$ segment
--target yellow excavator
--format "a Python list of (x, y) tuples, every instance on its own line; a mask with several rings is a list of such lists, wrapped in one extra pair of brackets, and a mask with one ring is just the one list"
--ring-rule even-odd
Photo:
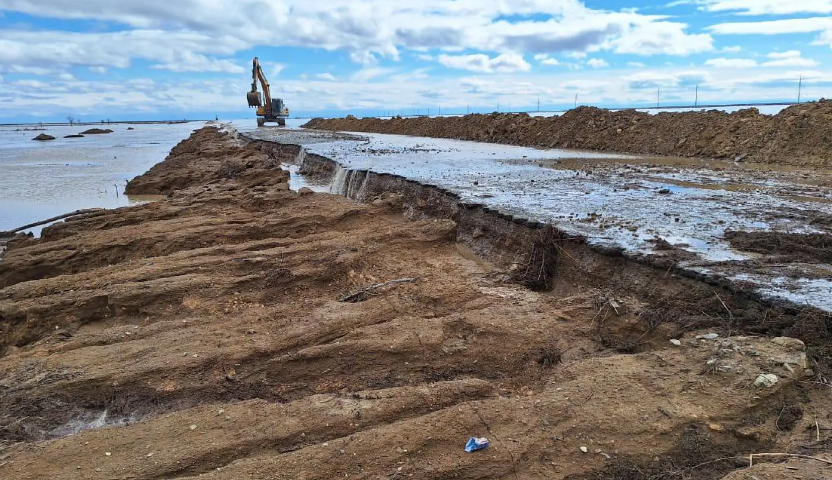
[[(286, 119), (289, 115), (289, 110), (285, 105), (282, 99), (278, 98), (271, 98), (269, 83), (266, 79), (257, 57), (256, 56), (253, 60), (251, 91), (247, 93), (247, 98), (249, 107), (257, 107), (256, 115), (258, 128), (264, 126), (266, 122), (275, 122), (280, 126), (286, 126)], [(262, 98), (260, 93), (257, 89), (257, 83), (259, 79), (263, 92)]]

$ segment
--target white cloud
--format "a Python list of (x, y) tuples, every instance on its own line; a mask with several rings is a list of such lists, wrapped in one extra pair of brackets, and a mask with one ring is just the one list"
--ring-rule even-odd
[(561, 63), (556, 59), (552, 58), (547, 54), (536, 54), (533, 58), (542, 65), (547, 66), (557, 66)]
[(720, 52), (725, 53), (738, 53), (743, 50), (741, 46), (728, 46), (721, 49), (720, 48)]
[(106, 67), (100, 66), (92, 66), (94, 67), (89, 67), (88, 70), (92, 73), (101, 74), (105, 74), (109, 71)]
[(366, 82), (376, 77), (381, 76), (392, 74), (396, 71), (393, 69), (381, 67), (367, 67), (352, 75), (351, 78), (352, 81), (361, 83)]
[(420, 54), (416, 56), (419, 60), (426, 61), (433, 61), (435, 60), (433, 56), (432, 55), (424, 54)]
[(627, 66), (629, 67), (636, 68), (645, 68), (646, 66), (644, 63), (640, 62), (627, 62)]
[(713, 58), (706, 61), (705, 65), (718, 68), (727, 69), (731, 69), (752, 68), (758, 65), (756, 61), (752, 59), (739, 59), (717, 58)]
[(330, 81), (337, 81), (337, 78), (335, 77), (330, 73), (320, 73), (315, 75), (315, 77), (321, 80)]
[[(589, 8), (581, 0), (503, 0), (499, 2), (483, 2), (479, 0), (424, 0), (415, 4), (385, 0), (329, 0), (323, 3), (304, 0), (283, 0), (277, 3), (258, 0), (151, 0), (135, 1), (89, 0), (74, 3), (63, 0), (0, 0), (0, 9), (42, 17), (103, 21), (125, 26), (126, 32), (95, 34), (75, 34), (63, 31), (47, 41), (41, 38), (38, 46), (23, 49), (43, 59), (42, 65), (62, 57), (55, 50), (63, 47), (70, 58), (81, 52), (114, 49), (119, 55), (92, 55), (87, 66), (111, 66), (122, 68), (138, 57), (179, 71), (197, 68), (178, 66), (162, 57), (185, 51), (207, 57), (197, 63), (213, 71), (232, 71), (231, 67), (223, 62), (224, 57), (258, 46), (315, 48), (346, 51), (355, 63), (370, 67), (383, 59), (397, 61), (400, 49), (414, 51), (439, 50), (448, 53), (476, 50), (495, 56), (507, 52), (539, 53), (594, 52), (602, 49), (644, 55), (662, 54), (683, 55), (709, 50), (711, 38), (706, 34), (687, 34), (685, 24), (665, 21), (659, 16), (642, 15), (633, 9), (614, 10)], [(150, 31), (159, 46), (141, 44), (136, 48), (136, 39), (118, 36), (133, 31)], [(512, 15), (524, 19), (508, 21)], [(0, 50), (7, 50), (9, 45), (0, 45)], [(176, 41), (185, 36), (189, 41)]]
[(686, 25), (681, 23), (661, 21), (641, 24), (631, 30), (627, 35), (623, 35), (612, 42), (617, 53), (644, 55), (667, 55), (684, 56), (713, 50), (713, 38), (708, 34), (685, 34)]
[(767, 35), (801, 33), (809, 33), (823, 31), (832, 29), (832, 18), (828, 17), (812, 17), (808, 18), (788, 19), (754, 22), (725, 23), (713, 25), (707, 28), (717, 34), (725, 35), (732, 34), (760, 34)]
[(726, 69), (736, 69), (751, 68), (759, 66), (764, 67), (814, 67), (818, 65), (817, 61), (811, 59), (803, 58), (801, 52), (796, 50), (790, 50), (783, 52), (772, 52), (767, 55), (768, 61), (760, 63), (753, 59), (727, 58), (714, 58), (706, 61), (705, 65), (717, 68)]
[(483, 54), (477, 54), (453, 56), (443, 54), (438, 57), (439, 63), (449, 68), (460, 69), (480, 73), (508, 73), (529, 71), (531, 66), (521, 55), (514, 53), (505, 53), (493, 58)]
[(364, 50), (366, 51), (351, 52), (350, 57), (353, 62), (366, 66), (376, 65), (378, 62), (378, 60), (372, 52)]
[(594, 58), (590, 59), (586, 62), (589, 67), (597, 69), (600, 68), (609, 67), (609, 63), (602, 59), (597, 58)]
[(767, 55), (771, 60), (761, 64), (766, 67), (814, 67), (818, 65), (818, 62), (812, 59), (803, 58), (801, 52), (796, 50), (791, 50), (783, 52), (772, 52)]
[(701, 9), (716, 12), (735, 12), (742, 15), (783, 15), (805, 13), (832, 13), (832, 0), (702, 0), (699, 2), (705, 5)]

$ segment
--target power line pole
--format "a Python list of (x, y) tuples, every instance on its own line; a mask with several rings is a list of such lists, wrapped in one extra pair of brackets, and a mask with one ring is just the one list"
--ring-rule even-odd
[(803, 76), (801, 75), (799, 79), (797, 104), (798, 103), (799, 105), (801, 102), (802, 86)]
[(694, 106), (698, 106), (698, 96), (699, 84), (696, 84), (696, 86), (695, 101)]
[(578, 103), (578, 95), (576, 92), (574, 102), (574, 108), (577, 109)]
[(660, 106), (660, 88), (661, 87), (657, 88), (657, 98), (656, 107), (659, 108)]
[(537, 100), (537, 112), (540, 112), (540, 99), (538, 95)]

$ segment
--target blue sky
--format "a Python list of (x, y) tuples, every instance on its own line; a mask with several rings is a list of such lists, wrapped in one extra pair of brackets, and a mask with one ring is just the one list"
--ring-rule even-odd
[(356, 114), (452, 112), (534, 109), (561, 109), (577, 103), (602, 106), (654, 106), (659, 92), (661, 104), (691, 104), (698, 86), (700, 103), (795, 100), (799, 78), (803, 76), (803, 99), (832, 96), (832, 0), (591, 0), (424, 0), (417, 2), (381, 0), (119, 0), (0, 0), (0, 122), (65, 120), (68, 115), (85, 120), (171, 118), (244, 118), (252, 115), (243, 96), (250, 86), (251, 57), (259, 56), (277, 96), (283, 97), (295, 116)]

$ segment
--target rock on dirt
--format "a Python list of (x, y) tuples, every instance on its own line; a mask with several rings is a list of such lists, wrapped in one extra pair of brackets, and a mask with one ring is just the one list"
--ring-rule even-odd
[(84, 135), (78, 134), (70, 134), (72, 135), (67, 135), (62, 138), (84, 138)]
[(774, 116), (760, 114), (757, 109), (751, 108), (732, 113), (716, 110), (694, 112), (650, 114), (633, 110), (612, 111), (593, 107), (581, 107), (569, 111), (560, 116), (534, 117), (524, 114), (480, 114), (458, 117), (377, 119), (373, 118), (313, 119), (303, 127), (330, 130), (399, 134), (458, 139), (547, 148), (565, 148), (640, 154), (727, 159), (739, 159), (750, 162), (832, 167), (832, 101), (822, 100), (789, 107)]
[[(708, 308), (693, 302), (680, 314), (665, 313), (663, 288), (675, 280), (663, 271), (637, 279), (652, 294), (626, 300), (637, 308), (599, 315), (600, 277), (569, 269), (586, 266), (583, 256), (557, 270), (564, 288), (538, 293), (511, 282), (511, 274), (459, 250), (456, 241), (458, 222), (425, 216), (404, 217), (401, 203), (361, 204), (329, 194), (299, 195), (289, 191), (289, 175), (276, 166), (297, 156), (298, 148), (237, 141), (216, 129), (207, 127), (179, 144), (164, 162), (130, 183), (134, 193), (165, 193), (167, 198), (153, 203), (80, 215), (45, 229), (41, 238), (12, 244), (0, 263), (0, 473), (2, 480), (100, 478), (231, 479), (250, 478), (478, 478), (521, 479), (674, 478), (683, 469), (690, 478), (714, 480), (740, 467), (723, 459), (763, 451), (784, 451), (804, 443), (816, 417), (826, 426), (831, 405), (827, 389), (808, 388), (804, 370), (790, 366), (806, 362), (806, 353), (790, 340), (726, 336), (688, 348), (666, 348), (669, 338), (691, 339), (710, 330), (681, 333), (702, 308), (721, 313), (721, 301)], [(417, 282), (391, 285), (353, 303), (338, 302), (345, 294), (394, 279), (419, 278)], [(466, 455), (460, 447), (471, 435), (486, 432), (493, 442), (486, 455)], [(753, 389), (754, 380), (763, 372), (778, 375), (778, 389)], [(784, 401), (792, 404), (794, 428), (784, 429)], [(624, 275), (625, 264), (614, 262), (610, 275)], [(240, 165), (230, 177), (221, 169), (227, 164)], [(715, 358), (718, 365), (704, 373), (701, 367)], [(764, 315), (755, 305), (746, 304), (749, 314)]]
[(55, 140), (56, 137), (46, 134), (39, 134), (39, 135), (33, 138), (32, 140), (37, 141), (48, 141)]

